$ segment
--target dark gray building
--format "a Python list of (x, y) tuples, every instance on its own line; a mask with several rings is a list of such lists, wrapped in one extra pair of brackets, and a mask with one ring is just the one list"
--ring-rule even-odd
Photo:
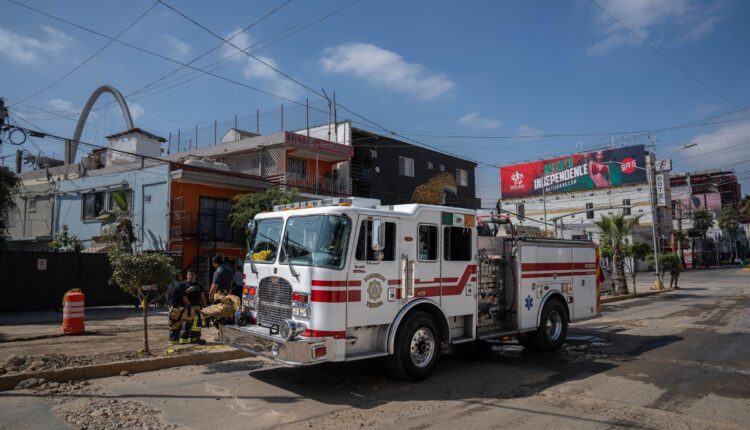
[(416, 189), (420, 195), (451, 190), (445, 194), (445, 205), (465, 208), (476, 209), (480, 207), (480, 199), (476, 197), (475, 170), (478, 163), (352, 127), (351, 133), (354, 155), (351, 162), (352, 194), (357, 197), (378, 198), (384, 205), (409, 203), (413, 201)]

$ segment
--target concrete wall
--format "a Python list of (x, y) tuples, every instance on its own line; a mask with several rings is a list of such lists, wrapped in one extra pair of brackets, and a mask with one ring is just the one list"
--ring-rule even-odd
[(52, 226), (53, 222), (54, 184), (46, 181), (38, 184), (23, 184), (19, 192), (14, 199), (16, 207), (10, 211), (9, 224), (9, 232), (11, 240), (15, 240), (46, 237), (51, 237), (54, 232)]
[(91, 246), (93, 238), (101, 235), (102, 224), (99, 220), (83, 220), (83, 194), (90, 192), (105, 192), (105, 209), (109, 192), (124, 188), (132, 190), (131, 214), (137, 238), (135, 248), (141, 250), (166, 250), (168, 239), (169, 190), (169, 166), (165, 164), (148, 168), (80, 178), (59, 182), (58, 212), (54, 231), (59, 232), (63, 224), (67, 224), (70, 232), (83, 241), (84, 246)]

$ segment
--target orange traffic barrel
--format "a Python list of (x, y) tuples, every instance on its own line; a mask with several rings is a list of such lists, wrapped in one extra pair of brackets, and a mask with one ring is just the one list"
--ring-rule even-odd
[(62, 334), (79, 334), (84, 332), (84, 293), (71, 291), (66, 293), (63, 300), (63, 313)]

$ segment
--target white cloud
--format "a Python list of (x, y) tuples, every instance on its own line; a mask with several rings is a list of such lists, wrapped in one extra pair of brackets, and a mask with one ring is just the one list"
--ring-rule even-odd
[[(268, 91), (279, 96), (292, 99), (298, 95), (299, 89), (295, 84), (278, 73), (271, 68), (280, 69), (276, 61), (272, 58), (265, 56), (255, 55), (256, 59), (244, 54), (234, 57), (244, 61), (245, 63), (242, 70), (243, 76), (248, 80), (263, 81), (269, 86)], [(224, 37), (236, 46), (250, 52), (247, 48), (255, 42), (247, 33), (241, 32), (241, 29), (235, 29)], [(221, 47), (219, 55), (223, 59), (228, 58), (241, 51), (231, 45), (225, 44)], [(267, 64), (261, 63), (258, 59), (262, 61)]]
[(58, 98), (53, 99), (49, 100), (49, 104), (54, 110), (59, 111), (64, 111), (68, 112), (71, 111), (75, 111), (72, 103), (66, 100)]
[(428, 100), (436, 98), (448, 92), (456, 85), (444, 75), (432, 73), (420, 64), (406, 62), (400, 55), (371, 44), (345, 44), (340, 46), (326, 48), (320, 61), (323, 71), (329, 73), (351, 73), (373, 84), (400, 92), (412, 94), (423, 100)]
[(174, 52), (178, 58), (183, 59), (187, 58), (191, 52), (191, 46), (185, 42), (178, 38), (170, 35), (166, 35), (165, 37), (170, 47)]
[(458, 123), (467, 126), (475, 128), (490, 129), (494, 129), (502, 126), (503, 122), (497, 119), (481, 117), (479, 111), (474, 111), (464, 115), (458, 119)]
[[(234, 45), (247, 51), (247, 48), (251, 46), (254, 42), (251, 37), (240, 29), (235, 29), (226, 35), (225, 39), (229, 41)], [(220, 57), (223, 59), (227, 58), (241, 51), (234, 47), (224, 42), (220, 49)]]
[(128, 108), (130, 112), (132, 120), (135, 121), (143, 117), (145, 113), (144, 109), (141, 105), (137, 103), (133, 103), (128, 106)]
[(41, 27), (46, 36), (46, 40), (19, 34), (4, 28), (0, 26), (0, 53), (4, 54), (14, 61), (24, 64), (28, 64), (41, 62), (43, 55), (58, 55), (75, 41), (74, 39), (66, 34), (52, 27), (45, 25)]
[(641, 41), (623, 26), (623, 24), (631, 29), (641, 37), (648, 40), (654, 31), (669, 31), (677, 34), (671, 38), (677, 42), (693, 42), (711, 33), (725, 17), (723, 6), (715, 4), (707, 4), (693, 0), (596, 0), (598, 4), (623, 23), (618, 22), (598, 7), (592, 6), (596, 13), (595, 24), (601, 39), (586, 49), (587, 53), (594, 55), (604, 54), (619, 47), (639, 45)]
[(527, 125), (522, 125), (517, 128), (516, 133), (517, 136), (530, 137), (535, 138), (544, 136), (544, 132), (541, 130), (533, 128)]
[(696, 169), (701, 169), (723, 167), (735, 167), (740, 164), (747, 163), (746, 156), (750, 143), (748, 139), (750, 135), (750, 121), (742, 122), (722, 127), (712, 132), (699, 135), (692, 139), (690, 143), (697, 143), (697, 146), (680, 151), (680, 155), (676, 155), (676, 159), (685, 158), (685, 163)]

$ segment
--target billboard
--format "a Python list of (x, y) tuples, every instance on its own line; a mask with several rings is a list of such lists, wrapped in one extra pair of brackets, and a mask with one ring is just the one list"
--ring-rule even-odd
[(645, 150), (643, 145), (633, 146), (582, 153), (551, 159), (501, 167), (500, 171), (501, 193), (503, 198), (510, 198), (605, 188), (643, 183), (648, 182), (645, 168)]

